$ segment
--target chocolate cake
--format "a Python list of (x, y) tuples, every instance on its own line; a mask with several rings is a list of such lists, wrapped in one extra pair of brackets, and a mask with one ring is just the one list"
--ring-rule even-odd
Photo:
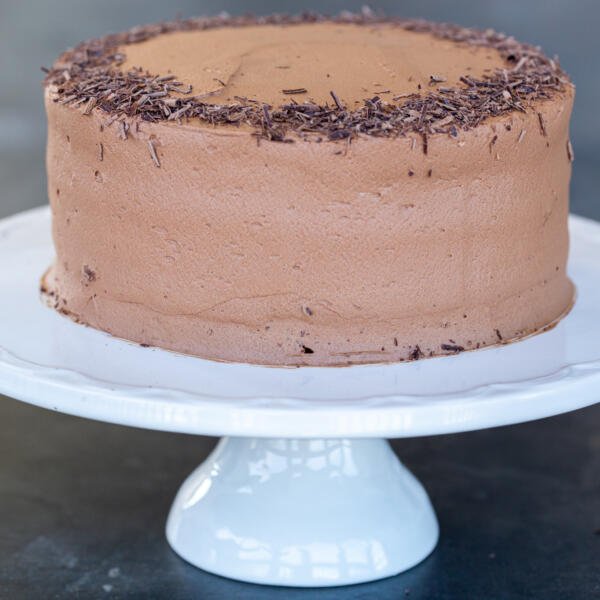
[(547, 328), (568, 312), (575, 292), (565, 270), (568, 251), (567, 215), (572, 153), (568, 131), (574, 88), (556, 60), (548, 59), (540, 50), (498, 33), (420, 21), (378, 18), (367, 12), (362, 15), (194, 19), (147, 26), (83, 43), (63, 54), (46, 74), (45, 95), (48, 120), (47, 171), (57, 260), (43, 278), (42, 291), (53, 307), (77, 321), (128, 340), (211, 359), (274, 365), (333, 365), (411, 360), (510, 342)]

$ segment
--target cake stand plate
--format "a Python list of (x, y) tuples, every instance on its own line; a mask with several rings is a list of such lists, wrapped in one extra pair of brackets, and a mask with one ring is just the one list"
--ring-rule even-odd
[(167, 522), (167, 538), (175, 551), (192, 564), (224, 576), (258, 583), (303, 586), (337, 585), (369, 581), (398, 573), (422, 561), (437, 544), (438, 524), (424, 488), (397, 459), (384, 438), (419, 436), (464, 431), (532, 420), (591, 405), (600, 399), (600, 224), (577, 217), (570, 217), (572, 246), (569, 270), (579, 294), (573, 311), (551, 331), (514, 344), (410, 363), (333, 368), (286, 369), (214, 362), (135, 345), (76, 324), (45, 307), (39, 300), (38, 280), (53, 258), (48, 208), (40, 208), (0, 221), (0, 392), (24, 401), (70, 414), (132, 426), (178, 432), (225, 436), (208, 459), (189, 476), (177, 495)]

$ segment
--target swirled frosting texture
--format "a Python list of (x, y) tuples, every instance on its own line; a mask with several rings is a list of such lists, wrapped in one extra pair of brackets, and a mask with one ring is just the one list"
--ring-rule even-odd
[[(51, 89), (45, 94), (49, 126), (47, 166), (57, 260), (44, 279), (44, 288), (56, 307), (81, 322), (129, 340), (214, 359), (276, 365), (328, 365), (413, 359), (510, 341), (543, 329), (569, 310), (574, 291), (566, 274), (569, 167), (568, 126), (573, 96), (571, 87), (527, 109), (487, 120), (473, 130), (429, 137), (426, 155), (418, 137), (358, 137), (350, 143), (297, 139), (295, 143), (259, 142), (246, 131), (168, 122), (132, 124), (124, 140), (108, 117), (96, 109), (89, 114), (54, 102)], [(297, 25), (288, 49), (283, 38), (272, 46), (243, 46), (268, 36), (250, 27), (236, 31), (245, 60), (215, 54), (210, 73), (223, 82), (214, 88), (190, 56), (190, 44), (202, 47), (203, 32), (168, 34), (126, 49), (127, 59), (148, 69), (180, 71), (216, 100), (227, 94), (259, 95), (262, 87), (242, 87), (240, 73), (256, 84), (263, 63), (270, 66), (286, 47), (285, 59), (292, 64), (295, 44), (320, 56), (313, 39), (317, 25)], [(393, 56), (394, 36), (409, 35), (395, 45), (418, 64), (397, 67), (397, 78), (354, 76), (350, 65), (344, 72), (341, 57), (354, 51), (341, 45), (337, 59), (334, 43), (322, 54), (346, 103), (361, 99), (357, 78), (370, 93), (375, 83), (403, 94), (433, 75), (427, 57), (409, 52), (414, 43), (435, 44), (428, 34), (396, 31), (375, 45), (370, 29), (350, 26), (356, 39), (351, 46), (371, 57), (380, 42)], [(486, 48), (467, 48), (444, 40), (449, 46), (436, 60), (436, 78), (454, 80), (462, 69), (476, 75), (501, 59)], [(296, 75), (265, 86), (261, 101), (280, 102), (279, 89), (304, 86), (318, 102), (328, 89), (303, 62)]]

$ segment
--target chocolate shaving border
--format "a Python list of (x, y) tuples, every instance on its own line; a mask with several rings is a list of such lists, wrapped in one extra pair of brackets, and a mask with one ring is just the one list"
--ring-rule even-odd
[[(555, 93), (564, 91), (570, 81), (556, 60), (546, 57), (539, 48), (518, 42), (514, 38), (489, 30), (482, 31), (449, 24), (439, 24), (426, 21), (376, 17), (368, 10), (361, 14), (345, 13), (333, 18), (312, 14), (289, 16), (196, 18), (139, 27), (124, 32), (85, 42), (64, 53), (47, 73), (45, 81), (55, 93), (55, 101), (72, 106), (82, 106), (84, 115), (98, 109), (109, 115), (111, 120), (134, 118), (149, 122), (196, 119), (211, 125), (250, 125), (258, 137), (276, 141), (293, 141), (290, 132), (303, 137), (315, 134), (318, 141), (324, 136), (331, 140), (349, 139), (359, 134), (388, 137), (415, 134), (421, 136), (423, 152), (427, 153), (429, 135), (444, 133), (456, 137), (459, 130), (472, 129), (487, 119), (514, 111), (526, 111), (534, 101), (552, 98)], [(128, 44), (138, 43), (168, 32), (204, 30), (219, 27), (240, 27), (265, 24), (290, 25), (327, 21), (360, 25), (390, 24), (409, 31), (426, 33), (459, 43), (496, 49), (506, 63), (506, 67), (479, 78), (466, 75), (461, 78), (462, 87), (440, 87), (422, 94), (412, 94), (396, 98), (400, 103), (386, 101), (377, 96), (363, 100), (362, 106), (352, 110), (346, 109), (332, 89), (333, 104), (318, 105), (310, 102), (299, 103), (293, 102), (274, 107), (247, 98), (238, 98), (231, 104), (210, 104), (197, 97), (179, 95), (192, 93), (192, 89), (172, 75), (158, 76), (137, 69), (124, 73), (119, 68), (126, 59), (121, 49)]]

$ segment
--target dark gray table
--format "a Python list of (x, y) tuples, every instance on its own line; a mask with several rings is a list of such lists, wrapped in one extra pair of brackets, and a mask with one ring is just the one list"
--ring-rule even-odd
[(600, 597), (600, 405), (551, 419), (498, 429), (393, 442), (396, 451), (428, 489), (440, 520), (442, 540), (433, 555), (422, 564), (399, 576), (371, 584), (311, 591), (255, 586), (227, 580), (192, 568), (171, 551), (164, 537), (164, 523), (172, 499), (183, 479), (212, 449), (215, 439), (140, 430), (94, 422), (46, 411), (0, 397), (0, 598), (21, 599), (77, 598), (254, 599), (280, 598), (475, 599), (592, 599)]

